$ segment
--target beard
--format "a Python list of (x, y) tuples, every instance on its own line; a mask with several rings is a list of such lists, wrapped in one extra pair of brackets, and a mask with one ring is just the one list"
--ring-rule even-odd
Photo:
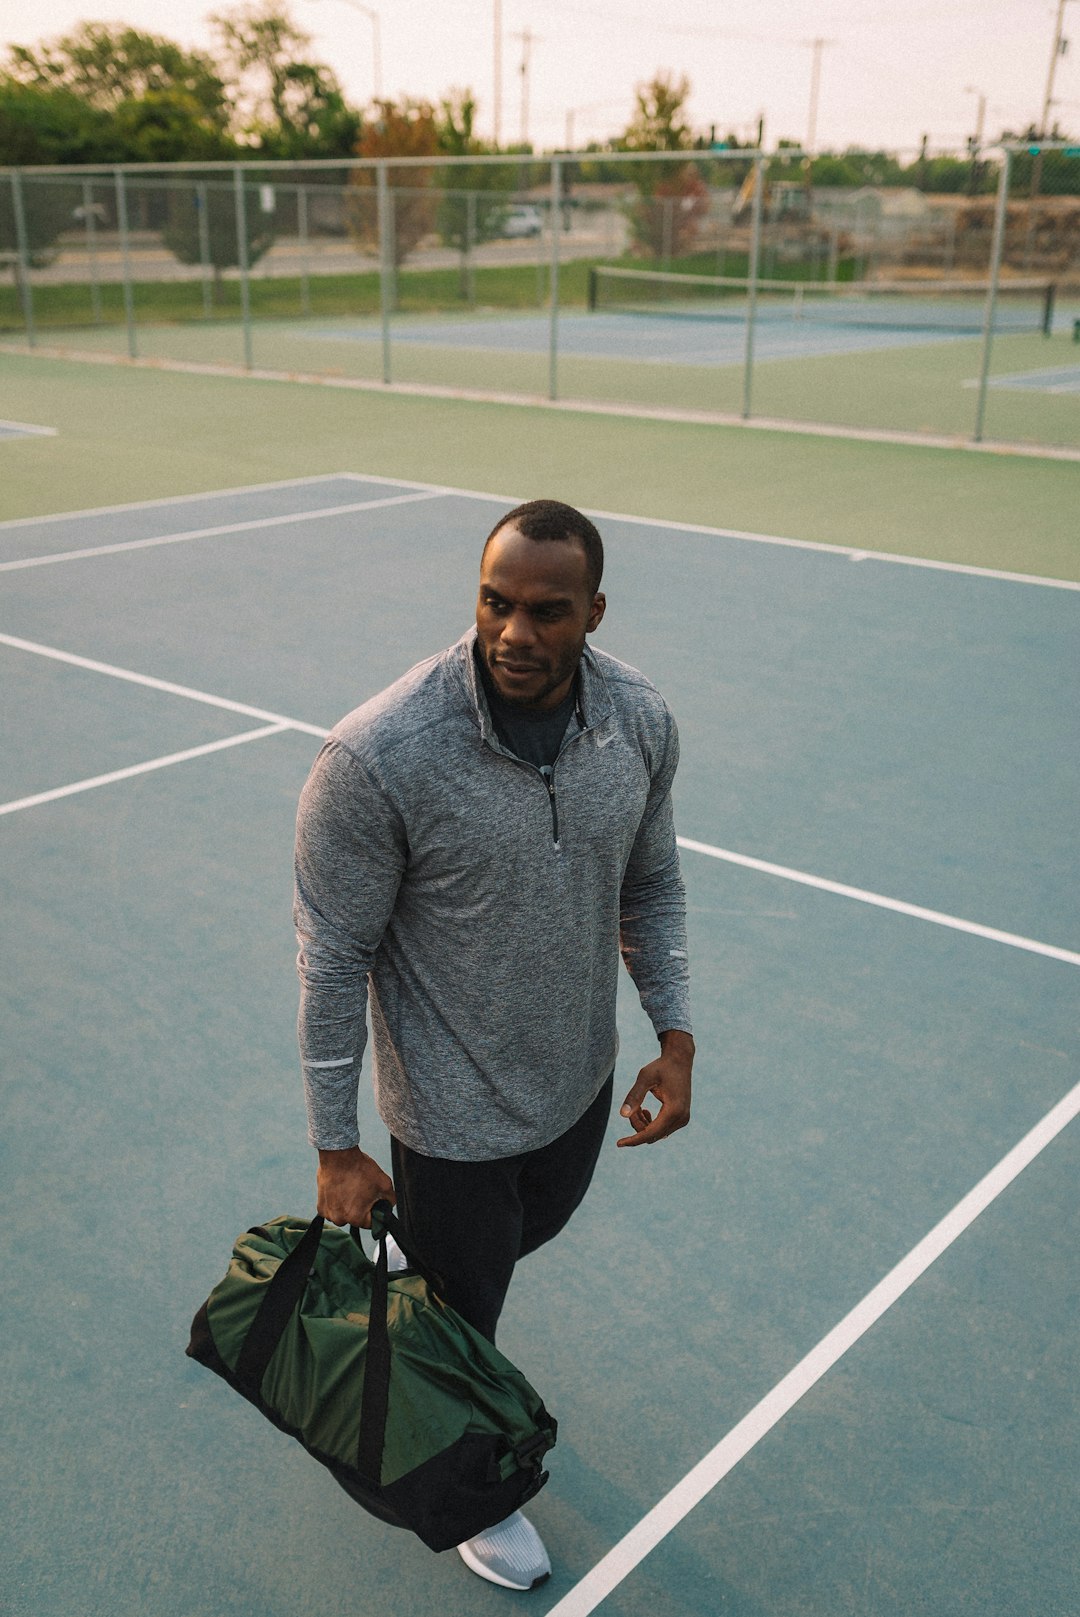
[(540, 708), (562, 685), (572, 681), (577, 672), (584, 643), (549, 662), (537, 666), (534, 678), (539, 682), (534, 687), (523, 690), (505, 688), (499, 679), (500, 671), (497, 655), (493, 652), (486, 655), (487, 670), (500, 699), (509, 705), (524, 710)]

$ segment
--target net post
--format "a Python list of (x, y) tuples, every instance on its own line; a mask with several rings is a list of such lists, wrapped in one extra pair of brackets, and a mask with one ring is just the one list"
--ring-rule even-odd
[(562, 164), (556, 157), (552, 160), (551, 173), (550, 228), (551, 235), (549, 300), (550, 304), (549, 349), (549, 375), (548, 396), (553, 402), (558, 396), (558, 338), (559, 282), (562, 195)]
[(237, 239), (237, 254), (240, 273), (241, 310), (243, 340), (244, 366), (249, 372), (253, 366), (249, 271), (246, 219), (246, 204), (243, 167), (238, 164), (234, 169), (234, 199)]
[(385, 159), (378, 161), (376, 172), (380, 270), (380, 305), (382, 352), (382, 381), (388, 386), (391, 382), (391, 352), (390, 319), (392, 296), (393, 225), (391, 215), (391, 199), (388, 182), (387, 164)]
[(20, 299), (28, 347), (34, 347), (36, 339), (32, 289), (30, 279), (30, 256), (22, 184), (22, 177), (20, 169), (13, 169), (10, 176), (16, 241), (16, 265)]
[(1044, 337), (1049, 337), (1052, 333), (1056, 296), (1056, 283), (1050, 281), (1045, 289), (1041, 329)]
[(747, 420), (751, 415), (754, 337), (756, 316), (762, 222), (762, 199), (764, 186), (766, 158), (762, 155), (755, 160), (755, 177), (753, 197), (750, 260), (748, 267), (748, 296), (744, 366), (742, 419)]
[(594, 265), (588, 268), (587, 289), (587, 307), (590, 312), (595, 312), (597, 305), (598, 276), (596, 266)]
[(977, 443), (982, 441), (983, 436), (987, 390), (997, 295), (1004, 241), (1007, 204), (1011, 165), (1011, 152), (1005, 147), (998, 187), (991, 253), (990, 275), (984, 312), (982, 354), (973, 439)]
[(131, 272), (130, 243), (127, 204), (126, 177), (122, 168), (116, 167), (114, 171), (114, 180), (118, 226), (121, 244), (123, 299), (129, 358), (137, 358), (137, 342)]

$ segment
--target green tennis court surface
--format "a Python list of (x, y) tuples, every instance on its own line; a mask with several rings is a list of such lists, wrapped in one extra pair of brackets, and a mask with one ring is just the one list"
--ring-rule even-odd
[[(500, 1337), (561, 1419), (550, 1484), (532, 1508), (557, 1570), (531, 1603), (536, 1612), (771, 1617), (851, 1613), (1073, 1617), (1078, 1569), (1075, 1530), (1076, 985), (1080, 943), (1075, 884), (1077, 586), (876, 556), (856, 547), (606, 514), (608, 616), (597, 642), (653, 676), (679, 715), (684, 757), (677, 792), (694, 966), (700, 1066), (694, 1126), (654, 1154), (607, 1150), (590, 1197), (564, 1237), (520, 1268)], [(481, 537), (519, 492), (471, 494), (411, 477), (328, 473), (0, 524), (0, 674), (4, 679), (5, 1019), (10, 1141), (4, 1190), (9, 1283), (4, 1450), (13, 1478), (4, 1524), (5, 1583), (12, 1612), (296, 1617), (382, 1611), (494, 1612), (511, 1598), (360, 1513), (322, 1470), (182, 1356), (188, 1323), (240, 1228), (283, 1211), (311, 1211), (313, 1182), (294, 1047), (295, 986), (289, 912), (294, 804), (324, 727), (468, 625)], [(628, 993), (618, 1082), (629, 1082), (653, 1041)], [(364, 1091), (360, 1126), (377, 1155), (386, 1138)]]
[[(897, 304), (886, 298), (846, 299), (847, 287), (823, 285), (796, 306), (790, 292), (762, 300), (754, 335), (751, 414), (759, 419), (865, 432), (970, 439), (983, 354), (981, 299), (972, 298), (960, 309), (929, 299), (925, 309), (908, 293)], [(547, 397), (551, 386), (553, 323), (548, 313), (487, 310), (472, 314), (394, 316), (385, 335), (378, 319), (257, 319), (246, 343), (241, 325), (231, 318), (169, 322), (141, 314), (133, 341), (143, 362), (207, 368), (252, 367), (284, 377), (324, 378), (331, 383), (393, 384), (533, 401)], [(649, 412), (680, 411), (740, 419), (745, 409), (746, 304), (737, 297), (722, 301), (723, 316), (660, 306), (561, 310), (557, 318), (557, 394), (564, 401)], [(1010, 304), (1006, 298), (992, 350), (984, 432), (986, 441), (1080, 452), (1080, 415), (1075, 388), (1065, 385), (1013, 387), (1008, 379), (1031, 372), (1069, 370), (1075, 351), (1070, 332), (1080, 308), (1067, 297), (1059, 298), (1049, 335), (1042, 335), (1046, 286)], [(129, 356), (129, 338), (121, 325), (42, 328), (38, 341), (62, 354)]]

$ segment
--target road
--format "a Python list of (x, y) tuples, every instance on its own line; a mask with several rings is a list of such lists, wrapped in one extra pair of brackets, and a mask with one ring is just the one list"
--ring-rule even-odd
[[(305, 246), (298, 238), (280, 238), (252, 268), (252, 278), (297, 278), (303, 275), (338, 275), (378, 271), (378, 259), (357, 249), (349, 239), (317, 238)], [(123, 257), (116, 233), (98, 231), (92, 255), (84, 235), (62, 237), (58, 254), (51, 264), (34, 271), (33, 280), (36, 285), (93, 282), (112, 283), (123, 281)], [(612, 209), (580, 223), (560, 238), (560, 258), (567, 260), (594, 257), (617, 257), (625, 250), (628, 233), (624, 218)], [(202, 266), (181, 264), (153, 232), (133, 232), (129, 238), (132, 279), (139, 281), (199, 281), (203, 275)], [(475, 248), (471, 259), (475, 268), (549, 263), (550, 243), (547, 234), (530, 238), (490, 241)], [(416, 249), (408, 258), (408, 269), (456, 268), (461, 260), (458, 251), (434, 244)], [(226, 278), (236, 278), (238, 270), (226, 270)]]

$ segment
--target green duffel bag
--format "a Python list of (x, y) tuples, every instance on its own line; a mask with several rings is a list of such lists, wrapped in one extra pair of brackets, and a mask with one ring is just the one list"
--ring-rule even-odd
[[(502, 1354), (441, 1299), (436, 1278), (418, 1266), (387, 1203), (377, 1204), (372, 1217), (379, 1255), (373, 1263), (353, 1232), (285, 1215), (238, 1237), (227, 1274), (195, 1316), (187, 1354), (219, 1375), (327, 1468), (354, 1500), (383, 1521), (410, 1529), (432, 1550), (445, 1550), (505, 1519), (548, 1481), (541, 1461), (556, 1439), (556, 1423), (529, 1382)], [(412, 1265), (407, 1272), (388, 1276), (384, 1234), (393, 1233)]]

